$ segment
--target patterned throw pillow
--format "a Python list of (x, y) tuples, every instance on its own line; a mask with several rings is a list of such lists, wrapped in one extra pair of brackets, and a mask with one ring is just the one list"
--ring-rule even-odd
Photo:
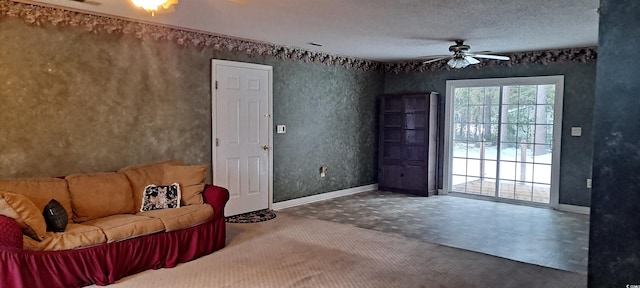
[(164, 186), (149, 185), (145, 187), (142, 204), (140, 211), (144, 212), (145, 211), (173, 208), (179, 208), (180, 206), (181, 193), (179, 183), (174, 183), (170, 185)]
[(47, 225), (47, 231), (60, 232), (64, 232), (68, 223), (68, 216), (63, 206), (56, 200), (52, 199), (45, 207), (43, 212), (43, 216)]

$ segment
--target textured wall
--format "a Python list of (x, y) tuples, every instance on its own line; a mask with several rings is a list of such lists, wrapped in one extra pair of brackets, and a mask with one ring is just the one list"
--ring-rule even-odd
[(589, 287), (638, 287), (640, 280), (640, 136), (638, 131), (640, 99), (640, 58), (631, 56), (636, 54), (637, 48), (640, 43), (640, 1), (601, 0), (599, 39), (599, 50), (594, 117), (594, 152), (593, 171), (594, 181), (591, 211), (591, 224), (589, 246), (589, 260), (588, 279)]
[[(446, 91), (446, 80), (535, 76), (564, 75), (565, 81), (562, 140), (561, 145), (561, 153), (560, 184), (559, 203), (582, 206), (590, 206), (590, 193), (586, 186), (586, 179), (591, 177), (592, 150), (592, 124), (593, 102), (595, 91), (595, 62), (583, 63), (570, 62), (572, 63), (563, 63), (516, 65), (511, 67), (491, 66), (478, 69), (472, 67), (456, 70), (401, 74), (387, 73), (385, 84), (385, 93), (394, 93), (434, 91), (444, 95)], [(581, 126), (583, 130), (583, 137), (570, 137), (570, 130), (571, 126)], [(439, 160), (439, 169), (440, 189), (442, 186), (443, 154)], [(447, 100), (446, 95), (441, 104), (443, 111)], [(444, 125), (441, 125), (441, 135), (444, 135)], [(441, 119), (444, 124), (444, 112)], [(445, 140), (441, 138), (441, 146)]]
[[(354, 187), (377, 182), (377, 100), (383, 89), (383, 75), (334, 67), (327, 67), (314, 64), (295, 62), (287, 62), (274, 67), (274, 74), (282, 79), (274, 84), (274, 94), (289, 96), (274, 98), (274, 124), (287, 124), (287, 134), (274, 134), (274, 192), (274, 202), (286, 200), (308, 195)], [(327, 177), (321, 178), (319, 172), (320, 166), (326, 166), (328, 170)], [(296, 77), (289, 77), (294, 70)]]
[[(376, 137), (376, 98), (383, 92), (383, 74), (272, 58), (256, 58), (208, 49), (186, 48), (170, 42), (137, 39), (130, 36), (89, 33), (81, 28), (59, 28), (48, 25), (37, 27), (9, 17), (0, 17), (0, 146), (0, 178), (50, 176), (115, 170), (123, 166), (178, 158), (190, 164), (211, 164), (210, 62), (212, 58), (265, 64), (274, 66), (274, 124), (288, 124), (288, 134), (274, 136), (274, 202), (375, 183)], [(329, 177), (320, 178), (318, 170), (321, 165), (329, 166)]]
[(183, 49), (173, 44), (138, 40), (130, 37), (91, 34), (81, 29), (62, 29), (49, 26), (41, 27), (31, 26), (12, 18), (0, 18), (0, 111), (0, 177), (21, 177), (65, 175), (71, 173), (109, 171), (128, 165), (168, 159), (181, 159), (188, 163), (208, 163), (210, 158), (209, 69), (208, 57), (200, 52)]

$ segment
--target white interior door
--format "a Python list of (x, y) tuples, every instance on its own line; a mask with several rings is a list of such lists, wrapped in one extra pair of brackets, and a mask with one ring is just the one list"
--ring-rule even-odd
[(225, 216), (229, 216), (269, 208), (271, 196), (271, 148), (272, 144), (271, 133), (271, 79), (272, 67), (262, 65), (216, 60), (212, 60), (213, 94), (212, 100), (213, 122), (213, 184), (227, 188), (230, 192), (230, 199), (225, 208)]

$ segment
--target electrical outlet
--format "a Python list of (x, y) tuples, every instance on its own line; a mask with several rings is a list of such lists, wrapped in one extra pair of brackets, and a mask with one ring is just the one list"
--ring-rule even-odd
[(580, 127), (571, 127), (571, 136), (576, 137), (580, 137), (582, 134), (582, 128)]
[(591, 180), (590, 178), (586, 180), (587, 184), (586, 183), (587, 187), (588, 188), (592, 188), (592, 178)]

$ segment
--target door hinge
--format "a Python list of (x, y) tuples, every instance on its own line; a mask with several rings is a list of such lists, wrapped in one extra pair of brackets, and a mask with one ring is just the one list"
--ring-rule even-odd
[(216, 138), (215, 141), (216, 148), (217, 147), (219, 146), (219, 138)]
[(218, 82), (216, 79), (215, 84), (215, 88), (217, 91), (218, 87)]

